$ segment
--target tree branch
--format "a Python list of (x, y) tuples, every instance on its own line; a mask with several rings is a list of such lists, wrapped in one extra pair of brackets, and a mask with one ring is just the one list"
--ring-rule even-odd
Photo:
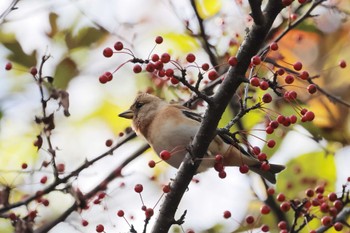
[[(251, 57), (255, 55), (262, 46), (267, 35), (275, 19), (283, 7), (281, 1), (275, 0), (270, 0), (266, 7), (266, 22), (262, 25), (258, 25), (254, 24), (243, 42), (237, 54), (238, 62), (237, 66), (230, 68), (227, 76), (224, 80), (218, 91), (213, 97), (214, 104), (208, 106), (202, 123), (190, 146), (190, 153), (187, 153), (186, 157), (179, 169), (176, 177), (172, 184), (172, 191), (166, 195), (164, 202), (160, 210), (159, 216), (152, 230), (153, 233), (167, 233), (174, 221), (174, 216), (178, 206), (191, 180), (200, 164), (200, 160), (206, 152), (209, 145), (216, 133), (216, 128), (223, 113), (230, 100), (241, 84), (244, 80), (245, 73), (249, 66)], [(193, 157), (198, 159), (194, 160)]]
[(251, 7), (251, 11), (252, 11), (251, 15), (253, 19), (255, 24), (258, 25), (263, 25), (265, 20), (264, 16), (261, 10), (261, 8), (262, 0), (249, 0), (249, 3)]

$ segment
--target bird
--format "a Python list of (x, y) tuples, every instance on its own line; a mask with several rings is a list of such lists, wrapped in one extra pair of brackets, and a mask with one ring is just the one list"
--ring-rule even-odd
[[(202, 116), (196, 112), (184, 106), (177, 104), (169, 103), (162, 99), (154, 95), (146, 93), (139, 93), (132, 104), (129, 109), (119, 114), (118, 116), (124, 118), (132, 120), (132, 128), (138, 136), (142, 136), (159, 156), (164, 151), (168, 151), (171, 156), (164, 161), (173, 167), (179, 168), (188, 151), (188, 147), (195, 136), (201, 124)], [(227, 135), (217, 134), (209, 145), (208, 150), (197, 170), (198, 174), (216, 165), (215, 156), (220, 154), (224, 160), (222, 162), (224, 166), (235, 166), (239, 167), (246, 164), (250, 170), (260, 175), (271, 183), (276, 184), (276, 179), (275, 174), (280, 172), (286, 167), (276, 164), (270, 164), (268, 171), (261, 168), (262, 162), (258, 160), (255, 156), (245, 150), (239, 145), (232, 140)]]

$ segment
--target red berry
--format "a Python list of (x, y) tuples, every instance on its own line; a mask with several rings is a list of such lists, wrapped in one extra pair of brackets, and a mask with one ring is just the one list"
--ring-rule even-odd
[(321, 212), (326, 213), (329, 211), (329, 206), (326, 202), (322, 202), (324, 203), (321, 203), (320, 208)]
[(282, 76), (285, 72), (286, 71), (282, 68), (279, 68), (276, 72), (278, 75)]
[(81, 222), (82, 226), (86, 227), (89, 223), (87, 220), (83, 219)]
[(151, 218), (153, 216), (154, 212), (155, 211), (151, 208), (147, 208), (145, 211), (146, 218)]
[(343, 208), (343, 204), (342, 201), (338, 200), (337, 200), (333, 202), (333, 206), (339, 211)]
[(268, 232), (269, 230), (269, 226), (265, 224), (261, 226), (261, 231), (264, 232)]
[(231, 217), (231, 212), (227, 210), (225, 212), (224, 210), (223, 216), (226, 220), (227, 219)]
[(57, 170), (60, 174), (61, 173), (65, 171), (65, 164), (61, 163), (57, 164)]
[(105, 145), (108, 147), (111, 147), (113, 143), (113, 140), (111, 139), (109, 139), (105, 141)]
[(269, 148), (273, 148), (276, 144), (276, 143), (273, 139), (269, 139), (271, 140), (268, 140), (267, 145)]
[(285, 197), (286, 198), (284, 194), (283, 193), (279, 193), (276, 198), (277, 201), (281, 202), (285, 201)]
[(158, 54), (154, 54), (151, 56), (151, 60), (154, 62), (160, 61), (158, 60), (160, 59)]
[(261, 214), (265, 215), (270, 213), (270, 209), (271, 210), (269, 206), (268, 205), (265, 205), (261, 206), (260, 210)]
[(278, 228), (282, 230), (285, 229), (287, 229), (287, 222), (285, 221), (280, 221), (278, 224)]
[(297, 62), (293, 64), (293, 68), (297, 71), (300, 71), (302, 68), (302, 63), (301, 62)]
[(203, 65), (201, 66), (204, 71), (205, 71), (209, 70), (209, 66), (210, 67), (208, 63), (203, 63), (205, 64), (201, 64)]
[(235, 56), (231, 56), (228, 61), (229, 65), (232, 66), (236, 66), (238, 62), (237, 58)]
[(123, 217), (124, 215), (124, 211), (122, 210), (118, 210), (117, 213), (118, 218), (119, 217)]
[(285, 78), (285, 82), (288, 84), (292, 84), (294, 81), (294, 77), (291, 75), (287, 75)]
[(272, 96), (268, 93), (267, 93), (263, 95), (262, 100), (264, 103), (270, 103), (272, 100)]
[(214, 70), (213, 70), (209, 72), (208, 75), (209, 80), (211, 80), (212, 81), (217, 79), (218, 77), (218, 73)]
[(163, 37), (162, 36), (158, 36), (155, 38), (155, 42), (158, 44), (161, 44), (163, 41)]
[(36, 67), (32, 67), (30, 68), (30, 72), (34, 77), (38, 72), (38, 71)]
[(162, 190), (163, 190), (164, 193), (168, 193), (172, 190), (171, 189), (169, 185), (164, 185)]
[(265, 81), (261, 81), (260, 84), (260, 89), (263, 90), (267, 90), (269, 86), (269, 83)]
[(330, 226), (332, 222), (332, 218), (329, 216), (324, 216), (323, 218), (322, 216), (321, 223), (325, 226)]
[(270, 195), (274, 195), (275, 191), (276, 190), (272, 187), (269, 187), (267, 190), (267, 194)]
[(282, 0), (283, 7), (284, 5), (285, 7), (291, 5), (294, 0)]
[(170, 56), (168, 53), (163, 53), (161, 56), (160, 60), (164, 63), (168, 63), (169, 62), (171, 57)]
[(174, 70), (169, 68), (169, 70), (168, 68), (165, 72), (165, 75), (168, 77), (173, 77), (174, 73)]
[(136, 64), (133, 68), (133, 72), (136, 73), (140, 73), (142, 71), (142, 67), (138, 64)]
[(336, 222), (333, 226), (336, 231), (341, 231), (343, 228), (343, 224), (340, 222)]
[(40, 180), (40, 183), (45, 184), (46, 183), (48, 179), (47, 176), (43, 176)]
[(165, 150), (164, 150), (162, 151), (161, 151), (159, 155), (160, 155), (160, 156), (163, 160), (167, 160), (171, 157), (171, 153), (169, 151)]
[(134, 188), (134, 191), (137, 193), (141, 193), (143, 191), (143, 187), (142, 184), (136, 184)]
[(260, 81), (258, 77), (252, 77), (250, 80), (250, 84), (255, 87), (256, 87), (260, 86)]
[(104, 49), (103, 52), (103, 56), (108, 57), (106, 58), (111, 57), (112, 57), (113, 53), (113, 50), (110, 48), (108, 47)]
[(251, 59), (251, 63), (255, 65), (259, 65), (261, 62), (261, 58), (257, 55), (253, 56)]
[(104, 231), (104, 226), (101, 224), (100, 224), (96, 226), (96, 232), (100, 232), (99, 233)]
[(307, 89), (310, 94), (313, 94), (317, 92), (317, 86), (315, 84), (312, 84), (308, 85)]
[(333, 192), (332, 192), (328, 194), (328, 197), (329, 201), (334, 202), (336, 199), (337, 201), (337, 194)]
[(224, 170), (224, 168), (223, 163), (219, 162), (220, 163), (215, 163), (214, 165), (214, 169), (219, 172)]
[(278, 128), (279, 124), (278, 121), (274, 120), (270, 122), (269, 125), (270, 126), (274, 129)]
[(304, 116), (306, 121), (311, 121), (315, 118), (315, 114), (311, 111), (310, 111), (306, 112), (306, 113), (303, 117), (304, 119)]
[(258, 160), (261, 161), (265, 161), (267, 159), (267, 155), (264, 153), (260, 153), (258, 156)]
[(192, 63), (195, 61), (196, 57), (194, 54), (190, 53), (186, 56), (186, 58), (187, 62)]
[(49, 207), (49, 200), (47, 199), (43, 199), (42, 202), (43, 205), (47, 207), (48, 205)]
[(218, 162), (216, 163), (221, 162), (223, 161), (223, 156), (219, 154), (218, 153), (215, 157), (215, 162)]
[(273, 52), (274, 51), (278, 50), (278, 44), (275, 42), (274, 42), (270, 44), (270, 48)]
[(281, 124), (283, 124), (284, 123), (286, 119), (285, 116), (281, 115), (280, 114), (277, 118), (277, 122)]
[(243, 174), (247, 173), (249, 170), (249, 169), (248, 165), (244, 164), (239, 167), (239, 171)]
[(12, 68), (12, 64), (13, 63), (9, 62), (5, 65), (5, 70), (11, 70)]
[(305, 191), (306, 196), (309, 197), (313, 197), (314, 195), (314, 190), (313, 190), (309, 188)]
[(145, 68), (147, 72), (148, 72), (152, 73), (155, 69), (155, 67), (153, 63), (149, 63), (145, 66), (147, 67)]
[(258, 155), (261, 151), (261, 150), (258, 146), (254, 146), (252, 149), (253, 153), (256, 155)]
[(347, 65), (345, 60), (341, 60), (339, 63), (339, 66), (342, 68), (346, 68)]
[(265, 161), (261, 163), (261, 165), (260, 169), (264, 171), (266, 171), (270, 170), (270, 164), (267, 162)]
[(122, 42), (119, 41), (114, 44), (114, 48), (117, 52), (118, 51), (122, 50), (124, 46)]
[(302, 72), (299, 77), (304, 80), (307, 80), (309, 77), (309, 73), (306, 71), (302, 71)]
[(26, 169), (28, 166), (28, 164), (26, 163), (22, 163), (21, 167), (22, 169)]
[(148, 165), (150, 168), (154, 168), (156, 165), (155, 161), (154, 160), (150, 160), (148, 163)]
[(176, 78), (172, 77), (170, 78), (170, 82), (174, 85), (178, 84), (179, 82), (180, 81)]
[(286, 212), (290, 210), (290, 206), (291, 207), (289, 202), (287, 201), (285, 201), (280, 204), (280, 209), (284, 212)]
[(307, 0), (299, 0), (297, 1), (301, 4), (304, 4)]
[(297, 117), (295, 115), (291, 115), (289, 118), (291, 123), (294, 124), (297, 122)]
[(255, 220), (253, 216), (250, 215), (246, 217), (245, 220), (247, 224), (251, 224), (254, 223)]
[(218, 174), (219, 178), (223, 179), (226, 178), (227, 175), (225, 171), (223, 170), (221, 170), (221, 172), (220, 170)]

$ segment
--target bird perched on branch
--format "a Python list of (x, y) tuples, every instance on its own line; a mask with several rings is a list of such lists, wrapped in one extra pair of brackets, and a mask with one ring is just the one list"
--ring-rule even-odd
[[(137, 134), (143, 136), (159, 156), (162, 151), (169, 151), (171, 156), (165, 162), (176, 168), (178, 168), (186, 155), (188, 146), (200, 127), (202, 116), (183, 106), (174, 104), (170, 104), (163, 100), (153, 95), (141, 93), (136, 98), (130, 109), (120, 114), (118, 116), (132, 120), (132, 127)], [(276, 183), (275, 175), (284, 169), (283, 165), (269, 164), (269, 170), (261, 169), (262, 162), (251, 155), (235, 143), (222, 135), (216, 135), (209, 146), (208, 151), (200, 165), (198, 172), (204, 171), (208, 168), (213, 167), (216, 163), (214, 157), (219, 154), (224, 158), (222, 162), (224, 166), (238, 166), (247, 165), (250, 170), (260, 175), (272, 183)]]

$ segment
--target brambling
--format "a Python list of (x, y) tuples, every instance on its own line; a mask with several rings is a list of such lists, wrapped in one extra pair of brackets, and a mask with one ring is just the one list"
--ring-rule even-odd
[[(164, 150), (170, 152), (171, 156), (165, 161), (172, 166), (178, 169), (186, 154), (188, 146), (200, 127), (201, 116), (193, 111), (183, 106), (174, 104), (170, 104), (163, 100), (153, 95), (141, 93), (136, 98), (130, 109), (120, 114), (118, 116), (132, 120), (132, 127), (136, 134), (144, 137), (148, 143), (158, 155)], [(276, 183), (275, 174), (283, 170), (285, 166), (273, 164), (269, 164), (270, 168), (266, 170), (261, 169), (262, 162), (257, 159), (227, 137), (224, 135), (216, 135), (210, 144), (207, 153), (204, 158), (213, 158), (211, 159), (203, 159), (199, 167), (197, 172), (201, 172), (215, 165), (215, 161), (214, 157), (219, 154), (223, 156), (223, 166), (240, 166), (244, 164), (248, 166), (250, 170), (260, 175), (272, 183)]]

